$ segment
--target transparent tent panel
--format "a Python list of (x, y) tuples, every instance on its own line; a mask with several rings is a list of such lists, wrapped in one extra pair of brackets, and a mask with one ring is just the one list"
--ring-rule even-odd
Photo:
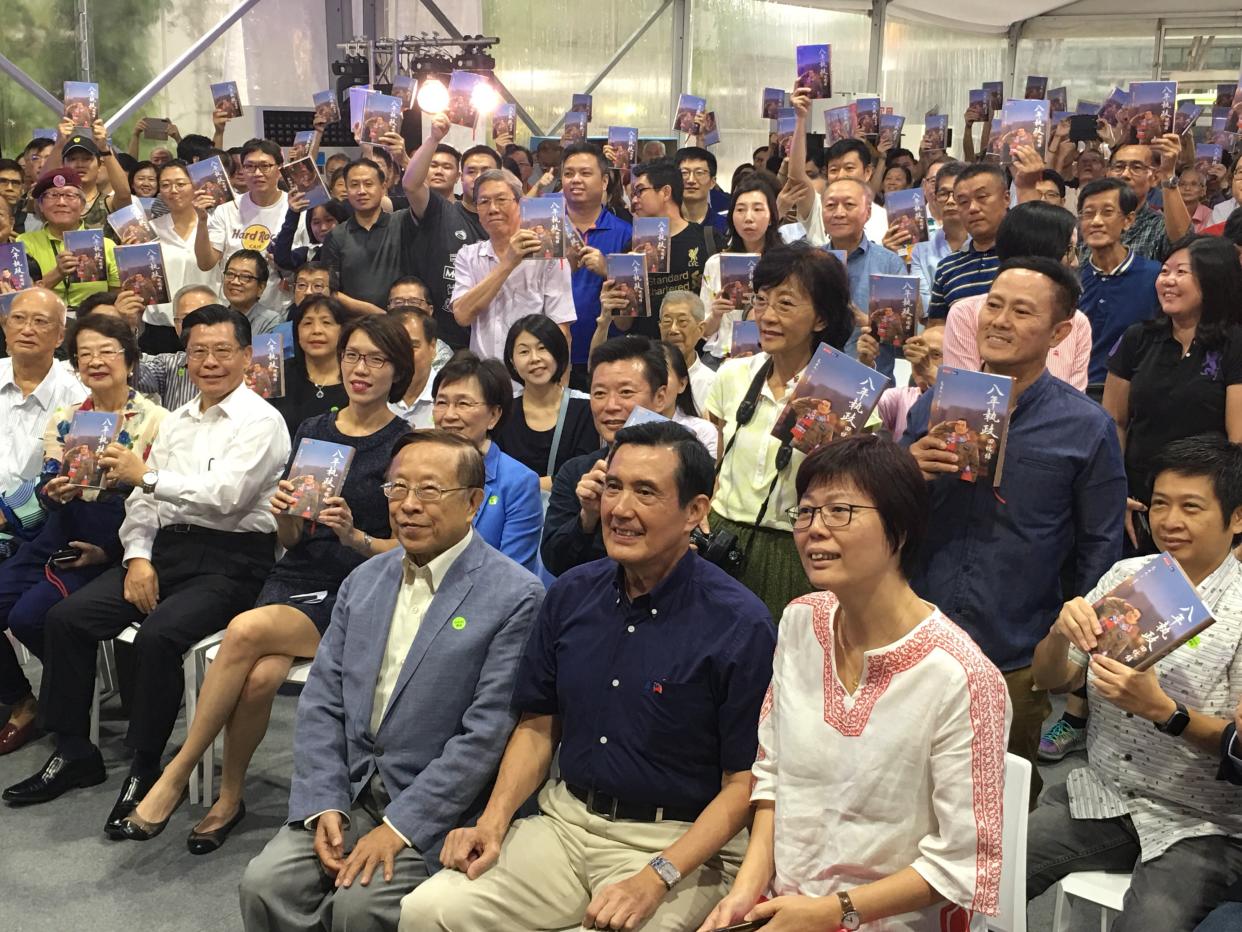
[(1017, 58), (1018, 82), (1024, 82), (1027, 74), (1048, 75), (1050, 87), (1066, 86), (1071, 110), (1080, 99), (1102, 102), (1116, 85), (1126, 89), (1131, 81), (1151, 80), (1155, 43), (1154, 34), (1145, 36), (1116, 36), (1109, 38), (1070, 37), (1023, 39), (1019, 44)]

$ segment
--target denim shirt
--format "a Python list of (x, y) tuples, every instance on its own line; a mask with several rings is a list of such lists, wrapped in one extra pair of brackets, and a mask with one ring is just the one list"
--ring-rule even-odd
[[(911, 583), (918, 595), (932, 602), (970, 634), (993, 663), (1005, 673), (1030, 666), (1035, 646), (1047, 633), (1065, 598), (1086, 593), (1121, 556), (1127, 483), (1114, 422), (1098, 404), (1046, 371), (1020, 395), (1010, 418), (1000, 486), (962, 481), (956, 474), (940, 476), (928, 483), (931, 500), (929, 527)], [(911, 409), (902, 445), (908, 447), (927, 433), (933, 392), (926, 392)], [(1074, 592), (1062, 592), (1061, 569), (1068, 559), (1074, 571)]]

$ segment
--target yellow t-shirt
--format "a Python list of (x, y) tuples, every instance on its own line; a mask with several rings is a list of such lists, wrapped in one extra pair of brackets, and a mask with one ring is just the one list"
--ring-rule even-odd
[[(119, 275), (114, 255), (115, 244), (105, 236), (104, 240), (105, 262), (107, 269), (107, 281), (72, 283), (63, 279), (53, 290), (63, 298), (71, 310), (81, 304), (89, 295), (117, 288), (120, 284)], [(20, 234), (17, 240), (24, 244), (29, 258), (38, 265), (42, 275), (47, 275), (56, 267), (58, 254), (64, 249), (63, 240), (48, 227), (44, 226), (37, 230)], [(84, 224), (78, 229), (88, 229)]]

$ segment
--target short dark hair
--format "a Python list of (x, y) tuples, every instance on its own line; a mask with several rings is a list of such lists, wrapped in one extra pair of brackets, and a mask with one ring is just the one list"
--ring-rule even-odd
[(341, 362), (349, 340), (353, 334), (360, 331), (370, 339), (393, 367), (393, 382), (387, 399), (394, 403), (402, 398), (409, 387), (413, 377), (412, 345), (408, 334), (400, 322), (385, 314), (365, 314), (353, 318), (346, 323), (341, 332), (337, 349), (338, 363)]
[(394, 460), (408, 446), (424, 443), (431, 443), (450, 448), (457, 452), (457, 480), (461, 486), (471, 489), (483, 489), (487, 480), (483, 456), (471, 442), (460, 436), (445, 430), (434, 428), (424, 428), (405, 433), (395, 441), (391, 454), (390, 460)]
[(220, 304), (209, 304), (196, 309), (183, 319), (181, 335), (183, 349), (188, 349), (193, 328), (197, 326), (211, 326), (227, 323), (232, 325), (236, 341), (242, 349), (250, 347), (252, 343), (252, 330), (250, 322), (245, 314)]
[(88, 295), (77, 307), (76, 311), (77, 317), (82, 317), (102, 306), (113, 306), (120, 293), (119, 290), (106, 290)]
[(690, 431), (682, 425), (667, 420), (643, 423), (621, 428), (616, 434), (610, 459), (625, 445), (668, 448), (676, 455), (678, 462), (675, 474), (679, 506), (684, 508), (699, 495), (711, 497), (715, 478), (715, 464), (713, 458), (701, 441)]
[(307, 261), (301, 265), (295, 270), (293, 278), (295, 283), (297, 279), (303, 272), (312, 273), (327, 273), (329, 277), (329, 290), (334, 293), (339, 290), (339, 275), (336, 268), (329, 266), (317, 261)]
[(464, 349), (455, 354), (436, 374), (432, 387), (433, 399), (442, 387), (473, 378), (477, 380), (485, 403), (491, 407), (499, 407), (502, 415), (488, 433), (491, 437), (503, 427), (512, 409), (513, 397), (512, 385), (504, 365), (496, 359), (481, 359), (472, 352)]
[(523, 385), (524, 381), (519, 375), (513, 363), (513, 354), (516, 341), (522, 333), (529, 333), (547, 348), (555, 361), (555, 370), (552, 377), (553, 383), (559, 383), (570, 363), (568, 343), (563, 332), (558, 325), (544, 314), (532, 314), (523, 317), (514, 322), (508, 331), (503, 353), (504, 363), (513, 381)]
[(752, 162), (755, 155), (762, 153), (767, 154), (770, 150), (770, 145), (764, 145), (754, 149), (752, 153)]
[(224, 270), (226, 272), (234, 262), (240, 259), (253, 261), (256, 268), (255, 273), (260, 290), (266, 287), (270, 274), (270, 270), (264, 256), (258, 251), (249, 248), (236, 251), (225, 261)]
[(240, 161), (244, 162), (247, 156), (255, 152), (260, 152), (274, 159), (277, 165), (283, 164), (283, 156), (280, 146), (270, 140), (259, 138), (252, 138), (241, 145), (239, 153)]
[(1066, 194), (1066, 184), (1065, 180), (1060, 173), (1053, 169), (1045, 168), (1041, 174), (1041, 180), (1053, 182), (1057, 189), (1060, 197), (1064, 198)]
[(343, 223), (348, 220), (352, 213), (347, 204), (331, 198), (325, 202), (317, 205), (306, 210), (302, 223), (308, 238), (312, 243), (318, 245), (322, 242), (316, 235), (313, 229), (311, 221), (316, 211), (321, 210), (325, 212), (335, 220), (337, 224)]
[(464, 151), (461, 156), (460, 164), (464, 166), (465, 161), (473, 156), (480, 155), (486, 155), (491, 159), (497, 169), (503, 168), (501, 155), (494, 149), (486, 145), (479, 144), (471, 147)]
[(603, 176), (606, 177), (611, 167), (601, 148), (593, 142), (583, 140), (574, 143), (564, 148), (561, 162), (562, 166), (570, 157), (580, 155), (588, 155), (595, 158)]
[(1049, 279), (1054, 287), (1054, 320), (1061, 321), (1071, 319), (1076, 309), (1081, 293), (1081, 287), (1076, 276), (1057, 259), (1053, 259), (1046, 256), (1020, 256), (1008, 260), (1002, 263), (997, 274), (997, 278), (1008, 270), (1025, 270), (1035, 272)]
[(896, 147), (889, 150), (886, 157), (886, 163), (890, 165), (898, 158), (903, 157), (908, 157), (913, 161), (917, 162), (918, 160), (914, 153), (906, 148)]
[(311, 311), (317, 309), (326, 309), (339, 327), (343, 327), (356, 316), (353, 312), (349, 311), (338, 299), (329, 295), (311, 294), (295, 305), (290, 317), (293, 333), (293, 349), (295, 360), (303, 361), (304, 354), (298, 339), (298, 333), (302, 319)]
[(674, 156), (675, 163), (679, 170), (683, 162), (691, 160), (697, 160), (706, 162), (711, 176), (714, 180), (717, 174), (718, 165), (715, 155), (705, 148), (700, 146), (687, 146), (678, 149)]
[[(1150, 471), (1152, 491), (1161, 473), (1170, 472), (1189, 477), (1204, 477), (1210, 479), (1226, 525), (1236, 510), (1242, 506), (1242, 445), (1230, 442), (1222, 433), (1209, 433), (1168, 442), (1153, 458)], [(1235, 535), (1234, 544), (1239, 541)]]
[(875, 161), (870, 146), (862, 140), (853, 138), (839, 140), (826, 150), (824, 158), (825, 165), (837, 160), (842, 159), (850, 153), (857, 153), (864, 168), (872, 167)]
[(373, 160), (377, 158), (387, 164), (388, 173), (395, 169), (395, 163), (391, 155), (386, 146), (380, 145), (374, 145), (371, 150)]
[(213, 148), (212, 139), (200, 134), (187, 134), (177, 143), (176, 154), (178, 160), (186, 164), (193, 163), (207, 157)]
[(132, 189), (135, 177), (138, 171), (149, 169), (156, 171), (158, 180), (158, 169), (153, 162), (147, 160), (137, 161), (127, 172), (127, 176)]
[(78, 368), (77, 339), (82, 332), (91, 331), (107, 338), (115, 339), (120, 343), (126, 365), (135, 372), (140, 360), (140, 351), (135, 334), (123, 320), (111, 314), (107, 314), (83, 312), (79, 306), (79, 316), (72, 325), (66, 341), (70, 361), (75, 370)]
[(458, 149), (451, 145), (442, 142), (437, 145), (433, 154), (445, 154), (451, 156), (458, 163), (459, 169), (462, 161), (462, 154)]
[(889, 171), (898, 170), (903, 173), (907, 188), (913, 184), (913, 175), (909, 168), (902, 164), (897, 164), (889, 162), (885, 167), (885, 176)]
[(1242, 208), (1235, 208), (1230, 214), (1225, 223), (1222, 236), (1231, 242), (1237, 247), (1242, 247)]
[[(967, 167), (966, 163), (956, 160), (950, 159), (945, 162), (936, 176), (935, 185), (938, 189), (943, 181), (955, 181)], [(938, 164), (934, 161), (932, 165)]]
[(658, 344), (641, 335), (613, 337), (591, 350), (588, 367), (589, 373), (591, 377), (600, 365), (635, 359), (642, 361), (645, 378), (653, 394), (657, 392), (667, 384), (668, 378), (667, 363), (663, 352)]
[(8, 158), (0, 158), (0, 171), (15, 171), (19, 173), (23, 172), (21, 164), (14, 159)]
[(1076, 222), (1074, 216), (1065, 208), (1038, 200), (1023, 202), (1008, 210), (997, 230), (995, 249), (1000, 264), (1010, 259), (1025, 256), (1040, 256), (1060, 261), (1069, 250)]
[(342, 171), (342, 176), (345, 180), (347, 184), (351, 170), (360, 167), (364, 167), (369, 168), (375, 171), (378, 178), (382, 181), (384, 178), (384, 171), (374, 160), (368, 157), (360, 157), (349, 162)]
[(1078, 202), (1078, 209), (1080, 214), (1089, 198), (1111, 191), (1117, 191), (1119, 206), (1123, 214), (1132, 214), (1138, 209), (1138, 199), (1131, 187), (1122, 180), (1114, 178), (1098, 178), (1085, 185), (1079, 193)]
[(891, 440), (876, 434), (859, 433), (821, 446), (804, 460), (797, 472), (795, 486), (799, 501), (809, 490), (840, 480), (846, 481), (875, 503), (890, 549), (899, 555), (900, 568), (907, 578), (914, 572), (927, 527), (930, 507), (927, 485), (912, 455)]
[(436, 343), (436, 323), (434, 317), (426, 311), (420, 308), (412, 306), (402, 306), (388, 310), (387, 314), (404, 326), (406, 320), (412, 318), (417, 319), (421, 326), (424, 341), (430, 344)]
[(22, 149), (21, 155), (26, 156), (31, 152), (54, 146), (54, 140), (44, 136), (39, 136), (31, 139)]
[(814, 311), (825, 320), (824, 328), (813, 332), (811, 349), (813, 353), (820, 343), (826, 343), (839, 350), (843, 349), (853, 333), (854, 321), (850, 306), (850, 294), (847, 276), (842, 264), (823, 250), (809, 247), (782, 244), (765, 251), (756, 265), (753, 276), (753, 287), (756, 292), (773, 288), (791, 279), (796, 280), (810, 296)]
[(960, 184), (981, 176), (987, 176), (993, 178), (1002, 188), (1007, 190), (1008, 185), (1004, 171), (1001, 167), (995, 164), (986, 162), (975, 162), (966, 166), (957, 177), (956, 184)]
[(165, 172), (172, 170), (180, 171), (189, 177), (188, 167), (186, 163), (179, 158), (175, 158), (168, 161), (157, 167), (157, 185), (162, 179)]
[(631, 170), (632, 178), (646, 177), (653, 188), (657, 190), (667, 186), (671, 189), (671, 198), (679, 208), (682, 204), (684, 190), (682, 178), (679, 169), (672, 159), (666, 157), (639, 164)]

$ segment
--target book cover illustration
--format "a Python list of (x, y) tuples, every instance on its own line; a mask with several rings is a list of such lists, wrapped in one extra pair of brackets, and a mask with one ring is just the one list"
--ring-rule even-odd
[(11, 288), (13, 292), (24, 290), (32, 287), (29, 274), (28, 258), (25, 245), (19, 241), (14, 243), (0, 243), (0, 283)]
[(18, 291), (0, 293), (0, 319), (7, 315), (16, 297), (27, 289), (23, 289)]
[(371, 91), (370, 85), (353, 85), (348, 88), (348, 104), (351, 134), (355, 140), (359, 142), (363, 124), (363, 118), (367, 96)]
[(808, 89), (811, 99), (825, 99), (832, 96), (831, 81), (831, 46), (827, 44), (795, 46), (797, 72), (794, 87)]
[(339, 496), (356, 450), (351, 446), (303, 437), (289, 471), (288, 481), (295, 487), (291, 495), (293, 501), (288, 510), (289, 515), (312, 521), (316, 520), (325, 507), (324, 501), (329, 498)]
[(140, 203), (135, 202), (107, 215), (107, 222), (117, 236), (117, 241), (125, 246), (156, 241), (158, 237), (150, 223), (145, 210)]
[(824, 111), (825, 125), (825, 146), (830, 146), (840, 141), (851, 137), (851, 120), (850, 109), (847, 105), (828, 109)]
[(1008, 100), (1003, 111), (999, 141), (1002, 164), (1011, 164), (1013, 149), (1020, 146), (1032, 146), (1042, 158), (1045, 152), (1047, 129), (1047, 103), (1041, 99)]
[(663, 415), (637, 404), (632, 410), (622, 427), (630, 427), (648, 423), (656, 423), (669, 421), (670, 419)]
[(1024, 99), (1033, 100), (1045, 100), (1047, 92), (1048, 77), (1035, 75), (1031, 75), (1027, 77), (1024, 95)]
[(850, 435), (864, 426), (890, 381), (887, 377), (832, 347), (821, 344), (791, 394), (790, 398), (775, 424), (771, 435), (807, 455), (832, 440)]
[(787, 117), (783, 116), (777, 119), (777, 143), (778, 151), (782, 157), (788, 157), (790, 154), (794, 135), (797, 128), (797, 122), (796, 117), (792, 116)]
[(612, 311), (614, 317), (647, 317), (651, 315), (651, 310), (648, 274), (644, 255), (637, 252), (606, 255), (607, 277), (626, 300), (626, 307)]
[(701, 128), (700, 145), (705, 147), (715, 145), (720, 142), (720, 134), (715, 111), (708, 111), (704, 114)]
[(1240, 75), (1236, 85), (1233, 97), (1229, 107), (1227, 122), (1227, 130), (1232, 133), (1237, 133), (1242, 127), (1242, 75)]
[(754, 270), (760, 258), (760, 254), (750, 253), (721, 253), (719, 261), (721, 289), (720, 296), (729, 300), (732, 309), (746, 312), (750, 310), (754, 298), (753, 277)]
[(923, 242), (929, 239), (926, 210), (927, 206), (925, 196), (921, 186), (892, 192), (886, 195), (885, 205), (890, 226), (896, 223), (912, 237), (912, 242)]
[(77, 282), (89, 282), (106, 281), (107, 275), (104, 237), (102, 229), (93, 230), (74, 230), (66, 231), (63, 237), (65, 252), (75, 257), (75, 268), (72, 279)]
[(660, 218), (652, 217), (635, 217), (633, 221), (632, 242), (631, 251), (646, 254), (646, 270), (650, 273), (667, 274), (671, 271), (670, 222), (667, 217)]
[[(1092, 606), (1103, 630), (1091, 655), (1107, 656), (1140, 672), (1148, 669), (1175, 649), (1194, 638), (1215, 621), (1194, 586), (1174, 558), (1166, 553), (1159, 553), (1137, 571), (1123, 580)], [(1085, 666), (1090, 658), (1078, 648), (1071, 646), (1070, 657)]]
[(398, 75), (392, 80), (391, 95), (399, 100), (402, 112), (414, 109), (415, 99), (419, 82), (409, 75)]
[(871, 274), (870, 285), (868, 315), (871, 334), (881, 345), (902, 346), (908, 338), (914, 335), (919, 313), (919, 276)]
[(1102, 105), (1098, 102), (1080, 99), (1077, 104), (1074, 112), (1078, 115), (1098, 115)]
[(314, 109), (314, 121), (322, 121), (331, 124), (339, 122), (341, 118), (339, 103), (334, 90), (330, 89), (313, 94), (312, 98)]
[(397, 133), (400, 127), (402, 110), (401, 102), (398, 98), (372, 91), (367, 94), (364, 103), (362, 124), (358, 141), (367, 143), (378, 144), (382, 136), (388, 133)]
[(982, 82), (982, 89), (986, 92), (989, 118), (991, 114), (999, 112), (1004, 107), (1004, 94), (1002, 81), (995, 81), (991, 82)]
[(593, 114), (593, 99), (591, 94), (573, 94), (571, 100), (571, 112), (580, 113), (585, 114), (587, 124), (591, 121)]
[(878, 146), (882, 148), (886, 146), (893, 147), (900, 146), (901, 136), (905, 121), (905, 116), (893, 114), (883, 114), (880, 118), (879, 125)]
[(581, 142), (586, 139), (588, 122), (586, 113), (577, 111), (570, 111), (565, 114), (562, 131), (562, 141), (567, 144), (577, 142)]
[(289, 149), (290, 153), (288, 160), (295, 160), (309, 156), (312, 145), (314, 141), (315, 133), (314, 129), (313, 130), (301, 131), (295, 134), (292, 145)]
[(242, 106), (237, 82), (233, 81), (212, 83), (210, 87), (215, 109), (225, 112), (229, 119), (240, 117), (242, 113)]
[(681, 94), (679, 98), (676, 113), (673, 124), (673, 130), (687, 134), (696, 134), (706, 111), (706, 102), (704, 98), (689, 94)]
[(293, 325), (291, 320), (285, 320), (275, 326), (271, 332), (280, 335), (283, 341), (283, 352), (286, 360), (293, 358), (295, 354)]
[(1130, 97), (1129, 122), (1131, 139), (1141, 144), (1149, 144), (1159, 136), (1173, 131), (1177, 84), (1171, 81), (1131, 82), (1129, 89)]
[(996, 163), (1001, 162), (1002, 152), (1002, 145), (1001, 128), (1003, 120), (1003, 111), (999, 111), (990, 121), (990, 130), (987, 148), (984, 156), (985, 160)]
[(727, 354), (729, 358), (743, 358), (753, 356), (761, 351), (759, 330), (758, 323), (752, 319), (743, 321), (736, 321), (732, 325), (728, 350)]
[(1221, 146), (1213, 143), (1200, 143), (1195, 145), (1195, 169), (1204, 177), (1212, 165), (1222, 162), (1223, 151)]
[(1101, 106), (1096, 114), (1098, 119), (1113, 127), (1117, 127), (1126, 116), (1130, 102), (1129, 92), (1115, 87)]
[(1215, 108), (1227, 108), (1231, 107), (1236, 91), (1236, 85), (1232, 82), (1226, 83), (1218, 83), (1216, 86), (1217, 90), (1215, 99), (1212, 106)]
[(123, 415), (115, 412), (103, 412), (91, 410), (79, 410), (74, 414), (64, 441), (59, 476), (66, 477), (77, 487), (101, 489), (105, 487), (107, 470), (99, 464), (98, 460), (110, 443), (114, 442), (120, 432)]
[(1205, 109), (1191, 100), (1184, 100), (1179, 102), (1178, 106), (1174, 114), (1173, 132), (1179, 135), (1183, 135), (1190, 132), (1199, 119)]
[(924, 132), (919, 151), (944, 150), (948, 144), (948, 114), (933, 114), (929, 114), (925, 117)]
[(492, 130), (493, 138), (506, 137), (513, 138), (516, 134), (517, 117), (516, 112), (516, 104), (510, 103), (501, 103), (492, 114)]
[(254, 336), (252, 340), (252, 354), (251, 361), (244, 374), (245, 385), (266, 400), (285, 396), (285, 368), (284, 339), (282, 334), (273, 331)]
[(982, 122), (988, 119), (990, 111), (989, 102), (990, 98), (987, 90), (980, 88), (970, 90), (968, 96), (969, 101), (967, 114), (969, 119), (978, 122)]
[(99, 116), (99, 87), (98, 83), (75, 81), (65, 81), (63, 87), (64, 117), (71, 120), (75, 128), (84, 128), (89, 131)]
[(476, 73), (463, 71), (453, 71), (450, 78), (446, 112), (452, 124), (474, 129), (478, 118), (478, 111), (472, 101), (477, 86), (486, 81), (485, 76)]
[(565, 258), (565, 205), (563, 196), (558, 194), (541, 197), (528, 197), (521, 200), (519, 205), (520, 215), (520, 229), (532, 231), (539, 240), (540, 248), (538, 252), (525, 256), (526, 259), (547, 260)]
[(973, 482), (991, 477), (993, 486), (998, 486), (1001, 481), (1013, 383), (1012, 377), (942, 366), (935, 387), (929, 419), (929, 435), (944, 441), (957, 456), (959, 480)]
[(199, 194), (206, 193), (211, 199), (211, 208), (233, 201), (234, 195), (227, 172), (219, 156), (212, 156), (211, 158), (187, 165), (186, 170), (192, 183), (196, 199)]
[(114, 247), (114, 255), (120, 281), (120, 289), (140, 295), (146, 305), (164, 304), (170, 301), (160, 244), (156, 242)]
[(638, 129), (634, 127), (610, 126), (608, 130), (607, 144), (612, 150), (612, 165), (615, 169), (624, 170), (635, 164), (638, 157)]
[(299, 192), (308, 199), (308, 209), (327, 203), (331, 198), (314, 162), (307, 156), (285, 164), (280, 167), (280, 173), (288, 185), (290, 193)]
[(763, 92), (761, 108), (761, 119), (776, 119), (778, 110), (785, 105), (785, 93), (782, 89), (769, 87), (765, 87)]
[(1068, 111), (1068, 90), (1064, 85), (1047, 91), (1047, 99), (1050, 109), (1054, 111)]
[(862, 97), (851, 103), (852, 129), (851, 136), (874, 142), (878, 139), (880, 115), (880, 99), (876, 97)]

